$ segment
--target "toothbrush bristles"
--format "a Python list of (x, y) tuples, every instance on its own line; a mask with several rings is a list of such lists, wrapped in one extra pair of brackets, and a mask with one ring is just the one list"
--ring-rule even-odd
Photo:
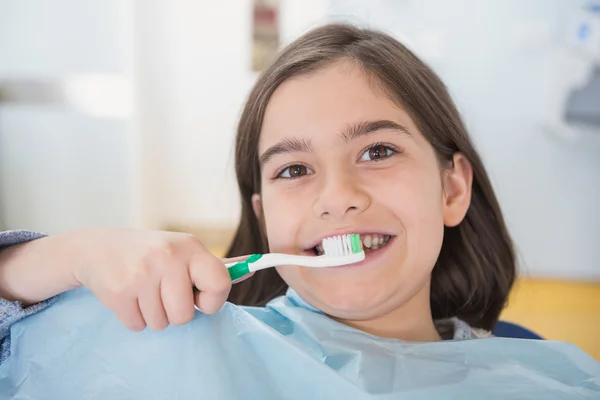
[(347, 234), (323, 239), (322, 243), (322, 247), (325, 255), (336, 257), (354, 254), (362, 251), (362, 244), (360, 240), (360, 235), (356, 234)]

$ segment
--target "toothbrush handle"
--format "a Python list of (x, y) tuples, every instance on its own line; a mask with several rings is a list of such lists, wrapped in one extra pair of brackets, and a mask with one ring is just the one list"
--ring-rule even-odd
[(338, 256), (329, 256), (325, 255), (321, 256), (305, 256), (284, 254), (272, 253), (265, 254), (258, 258), (253, 262), (249, 262), (249, 268), (251, 272), (271, 267), (291, 265), (296, 266), (321, 268), (324, 267), (332, 267), (346, 265), (359, 262), (365, 259), (365, 254), (362, 250), (361, 252), (348, 255)]
[[(244, 261), (228, 263), (224, 265), (230, 270), (235, 268), (239, 268), (241, 269), (247, 267), (248, 273), (272, 267), (283, 265), (300, 265), (302, 266), (307, 264), (307, 258), (315, 260), (319, 259), (319, 257), (310, 257), (272, 253), (266, 254), (254, 254)], [(312, 261), (310, 267), (315, 263)]]
[(280, 265), (276, 262), (279, 257), (272, 257), (279, 255), (270, 253), (268, 254), (254, 254), (249, 256), (246, 260), (237, 262), (233, 262), (225, 264), (228, 269), (235, 267), (242, 264), (248, 264), (249, 272), (253, 272), (259, 270)]
[(306, 267), (332, 267), (350, 264), (362, 261), (365, 257), (365, 252), (361, 252), (350, 255), (336, 257), (326, 256), (315, 256), (317, 257), (270, 253), (262, 255), (258, 254), (254, 254), (244, 261), (225, 264), (228, 269), (232, 280), (236, 280), (249, 273), (268, 268), (277, 266), (290, 265), (294, 265)]

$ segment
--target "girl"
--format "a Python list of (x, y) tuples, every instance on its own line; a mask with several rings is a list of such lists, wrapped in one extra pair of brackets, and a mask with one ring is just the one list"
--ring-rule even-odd
[(303, 298), (335, 319), (376, 335), (411, 340), (435, 340), (441, 337), (433, 321), (456, 317), (474, 327), (492, 330), (515, 278), (515, 256), (500, 208), (485, 170), (445, 86), (427, 66), (393, 38), (380, 33), (335, 24), (310, 33), (288, 47), (259, 80), (250, 95), (240, 121), (236, 144), (236, 172), (242, 199), (242, 219), (228, 256), (272, 251), (312, 255), (313, 247), (324, 236), (355, 232), (374, 244), (363, 267), (325, 270), (286, 267), (262, 272), (234, 288), (230, 297), (236, 303), (261, 305), (284, 292), (290, 284)]
[[(236, 141), (236, 173), (242, 200), (242, 217), (228, 254), (228, 258), (271, 252), (316, 256), (323, 237), (358, 232), (366, 249), (366, 260), (346, 267), (316, 269), (288, 266), (261, 271), (232, 287), (223, 261), (216, 258), (188, 234), (111, 230), (92, 230), (39, 239), (0, 252), (0, 295), (18, 303), (3, 303), (14, 310), (11, 322), (31, 311), (16, 309), (21, 303), (34, 304), (81, 285), (88, 287), (129, 329), (140, 330), (147, 325), (156, 330), (188, 322), (194, 318), (194, 303), (207, 315), (219, 311), (227, 299), (244, 306), (262, 306), (286, 294), (298, 300), (285, 307), (302, 302), (340, 324), (379, 338), (392, 338), (407, 342), (429, 342), (490, 336), (515, 278), (515, 256), (500, 208), (485, 170), (445, 86), (427, 66), (396, 40), (380, 32), (335, 24), (315, 29), (288, 46), (254, 85), (240, 119)], [(201, 289), (194, 296), (192, 285)], [(9, 335), (5, 322), (3, 335)]]

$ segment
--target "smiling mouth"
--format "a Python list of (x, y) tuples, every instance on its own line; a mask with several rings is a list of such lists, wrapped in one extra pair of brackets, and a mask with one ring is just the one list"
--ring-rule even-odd
[[(388, 244), (393, 235), (377, 234), (372, 233), (370, 234), (361, 234), (360, 239), (362, 246), (363, 250), (367, 253), (380, 249), (384, 247)], [(311, 249), (315, 256), (320, 256), (324, 255), (322, 244), (318, 244)]]

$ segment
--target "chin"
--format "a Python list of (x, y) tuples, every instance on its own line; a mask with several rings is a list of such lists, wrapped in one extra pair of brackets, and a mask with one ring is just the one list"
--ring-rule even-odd
[[(429, 310), (429, 276), (424, 272), (420, 278), (417, 271), (412, 270), (402, 274), (387, 274), (383, 277), (363, 275), (351, 276), (335, 276), (336, 280), (329, 276), (325, 279), (296, 280), (291, 286), (311, 305), (336, 319), (359, 321), (371, 320), (385, 315), (405, 307), (419, 293), (427, 289), (417, 302)], [(408, 276), (413, 276), (413, 281), (408, 280)]]
[(311, 304), (327, 314), (336, 318), (360, 320), (373, 318), (377, 316), (387, 308), (393, 307), (386, 307), (390, 301), (393, 292), (379, 289), (377, 290), (374, 286), (362, 284), (360, 285), (344, 284), (334, 287), (319, 288), (321, 290), (311, 291), (312, 294), (304, 298)]

